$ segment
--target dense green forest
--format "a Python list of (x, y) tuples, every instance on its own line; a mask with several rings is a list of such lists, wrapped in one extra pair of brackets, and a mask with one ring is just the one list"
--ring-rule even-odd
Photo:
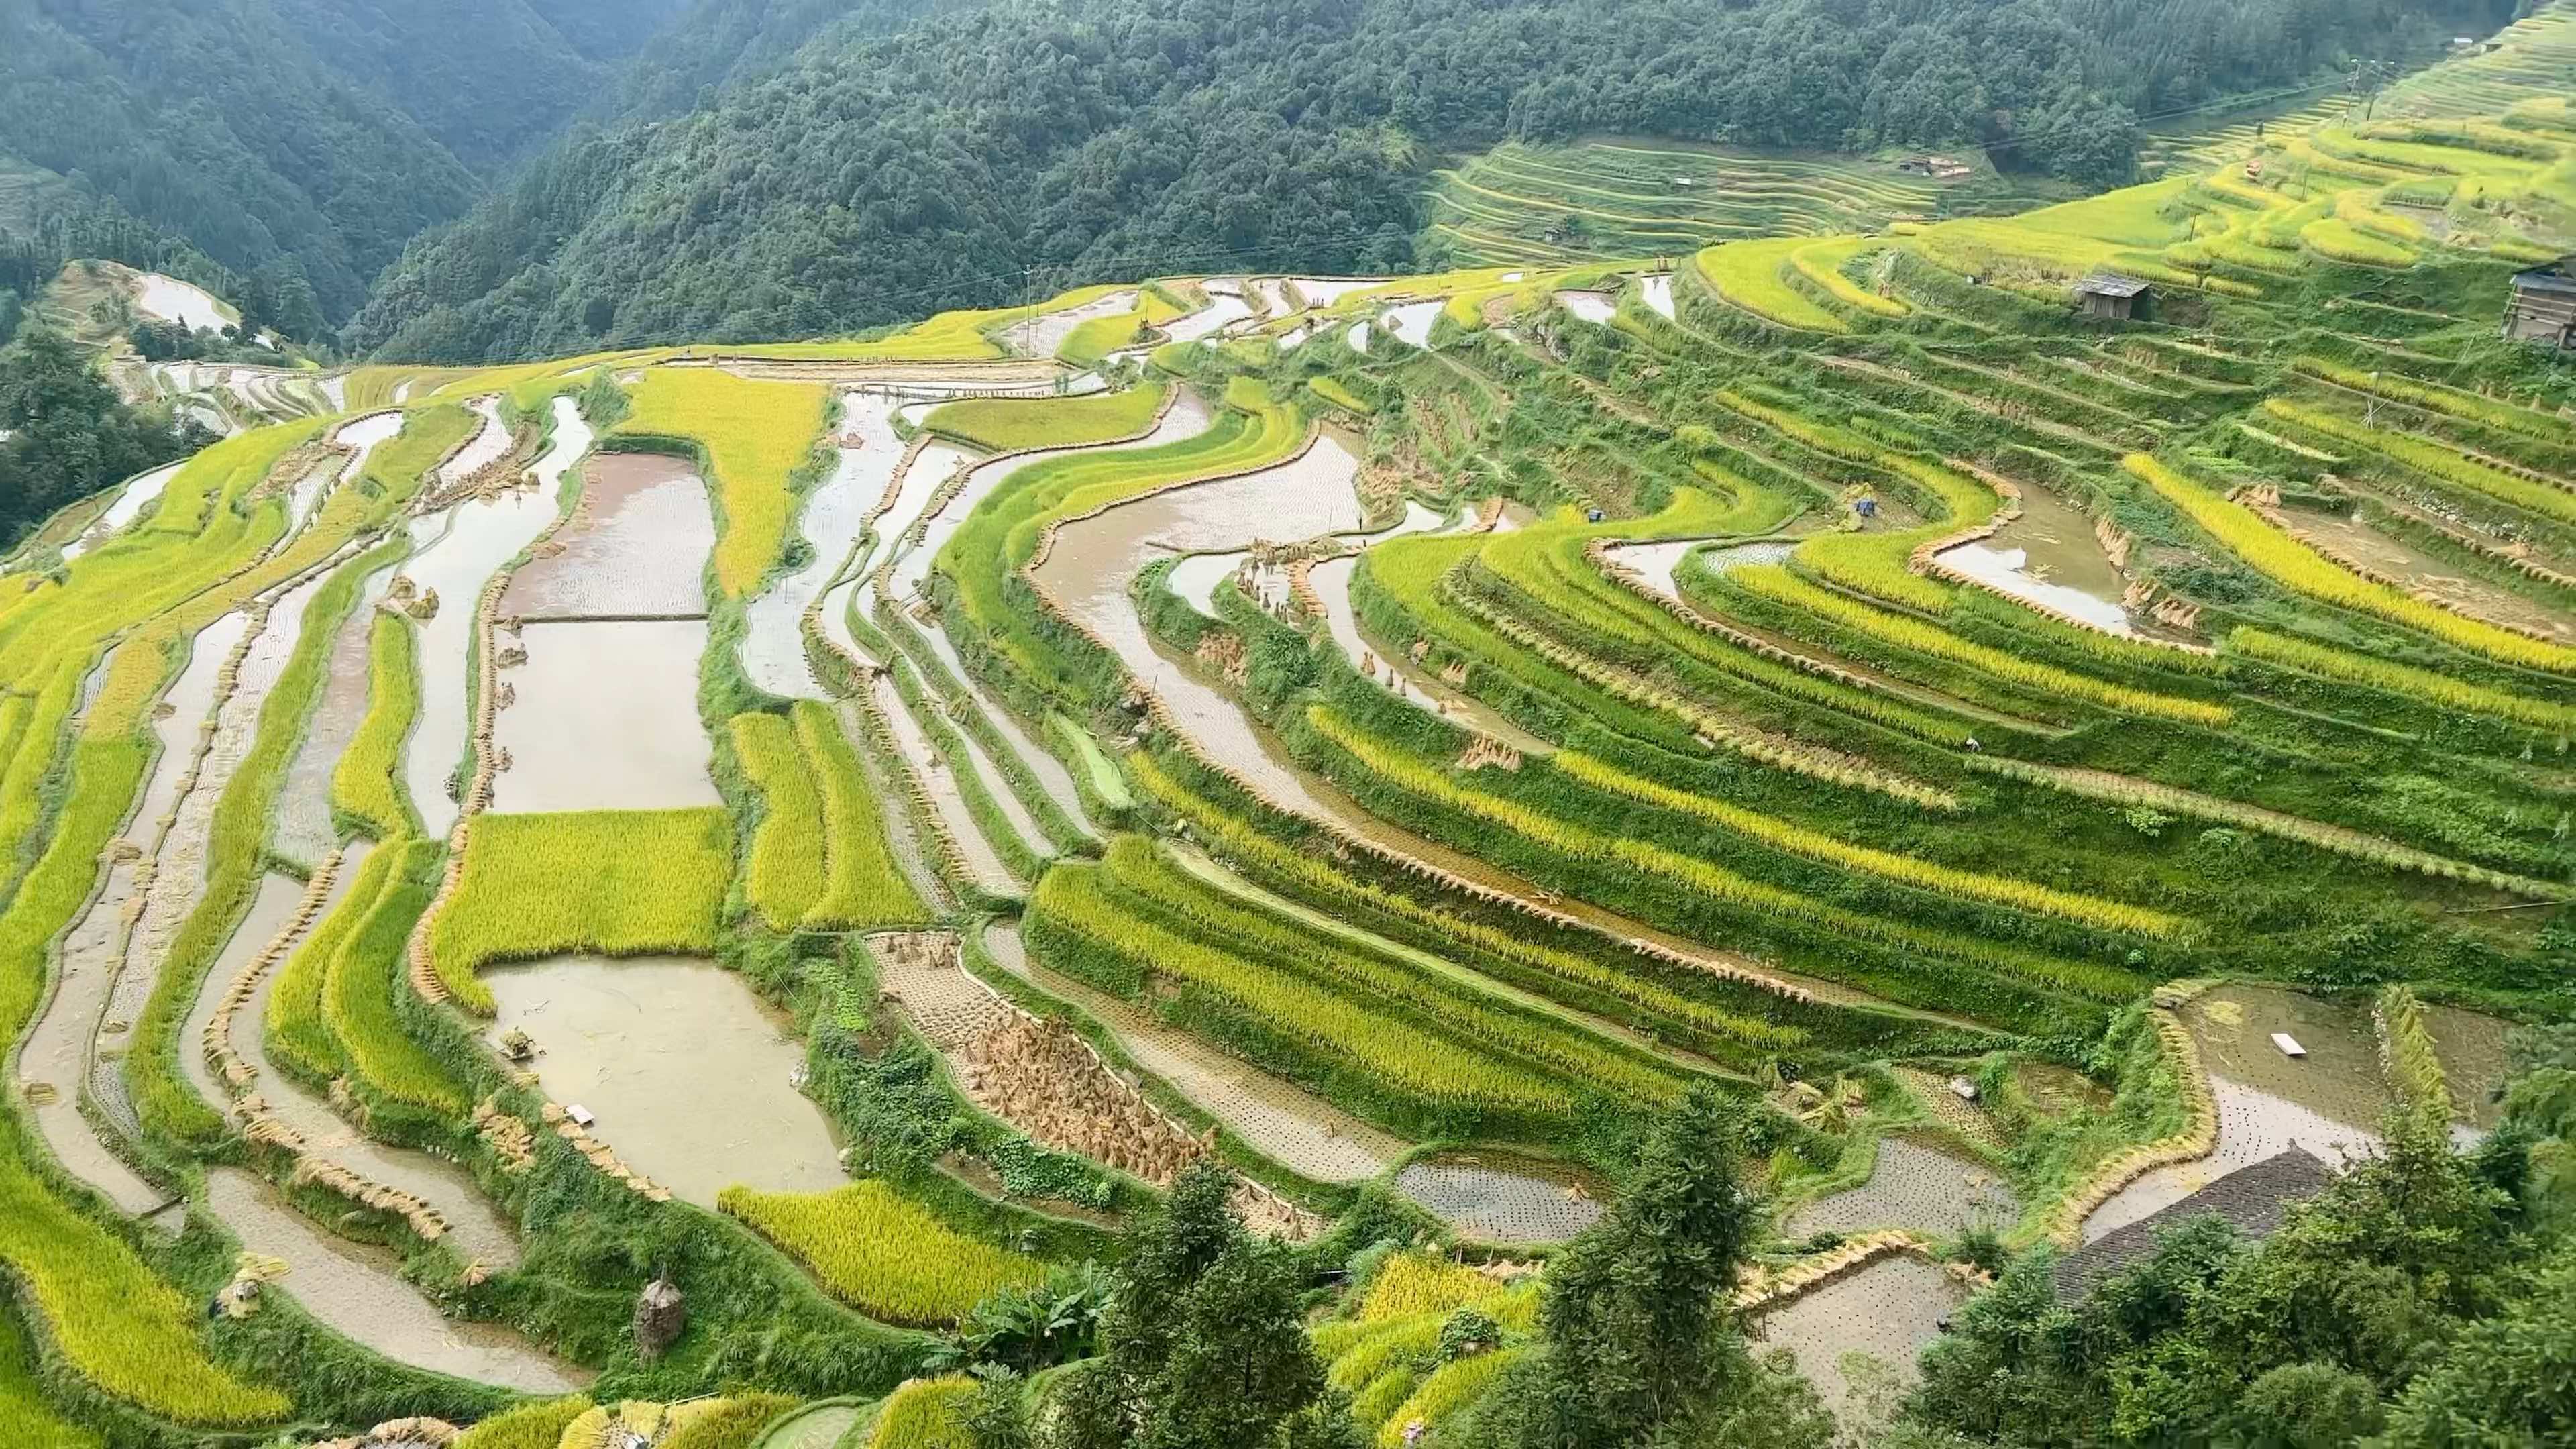
[(12, 546), (25, 530), (67, 504), (206, 445), (213, 437), (192, 426), (175, 431), (167, 409), (138, 409), (125, 405), (91, 367), (89, 356), (60, 333), (32, 323), (0, 356), (0, 540)]
[(1952, 141), (1995, 144), (2008, 164), (2098, 186), (2127, 180), (2143, 119), (2332, 72), (2354, 55), (2423, 55), (2454, 31), (2509, 20), (2513, 0), (2013, 0), (1747, 0), (1733, 4), (1310, 0), (1249, 10), (1188, 0), (1146, 6), (1053, 0), (941, 12), (880, 38), (845, 24), (675, 121), (573, 136), (463, 222), (415, 244), (348, 330), (350, 345), (408, 359), (531, 356), (612, 343), (802, 335), (886, 323), (940, 305), (1014, 302), (1029, 286), (1194, 269), (1382, 270), (1407, 265), (1422, 167), (1445, 149), (1609, 130), (1772, 146), (1853, 147)]
[(618, 60), (678, 7), (680, 0), (231, 0), (102, 4), (70, 0), (17, 0), (0, 15), (0, 153), (20, 169), (64, 180), (95, 209), (103, 204), (185, 243), (232, 271), (310, 287), (321, 317), (336, 322), (358, 305), (374, 275), (419, 231), (464, 213), (489, 174), (555, 134), (596, 91)]

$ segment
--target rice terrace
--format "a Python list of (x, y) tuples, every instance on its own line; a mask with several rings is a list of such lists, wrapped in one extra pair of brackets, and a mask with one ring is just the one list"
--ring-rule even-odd
[[(13, 1052), (0, 1134), (0, 1449), (996, 1449), (1149, 1446), (2569, 1444), (2576, 1423), (2576, 301), (2576, 7), (2550, 0), (2448, 48), (2133, 127), (2128, 186), (2048, 180), (2001, 145), (1717, 144), (1604, 125), (1413, 157), (1414, 271), (1122, 260), (1010, 271), (1025, 299), (823, 332), (619, 334), (651, 301), (559, 310), (472, 359), (490, 299), (366, 331), (391, 303), (313, 291), (352, 330), (298, 337), (280, 273), (49, 256), (0, 371), (57, 365), (157, 438), (162, 460), (28, 520), (0, 570), (0, 1024)], [(34, 165), (0, 208), (66, 206), (94, 183)], [(559, 356), (545, 327), (587, 327), (611, 346)]]

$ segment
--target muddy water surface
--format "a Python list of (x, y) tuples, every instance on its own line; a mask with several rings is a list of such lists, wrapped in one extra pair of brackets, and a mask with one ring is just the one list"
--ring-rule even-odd
[(2099, 544), (2091, 516), (2044, 488), (2024, 488), (2019, 517), (2003, 526), (1991, 541), (1964, 544), (1936, 555), (1941, 563), (2012, 597), (2050, 608), (2119, 635), (2134, 633), (2132, 622), (2121, 601), (2128, 585)]
[(1407, 304), (1393, 309), (1382, 319), (1382, 325), (1402, 342), (1417, 348), (1426, 347), (1434, 324), (1445, 304), (1443, 300), (1437, 299)]
[(1616, 310), (1616, 299), (1611, 293), (1593, 291), (1571, 290), (1554, 293), (1554, 301), (1580, 319), (1592, 323), (1606, 325), (1614, 318)]
[(704, 619), (602, 620), (528, 624), (517, 636), (528, 662), (498, 675), (516, 698), (496, 715), (495, 741), (508, 755), (509, 767), (496, 775), (491, 810), (507, 812), (675, 808), (722, 803), (709, 772), (710, 749), (696, 706), (699, 663), (707, 645), (708, 625)]
[(332, 641), (320, 697), (282, 788), (271, 845), (282, 854), (307, 866), (318, 863), (339, 838), (329, 801), (332, 774), (363, 720), (370, 698), (370, 644), (376, 611), (397, 566), (389, 564), (362, 581), (357, 600)]
[(1605, 1189), (1596, 1179), (1571, 1167), (1503, 1154), (1462, 1152), (1433, 1155), (1408, 1165), (1394, 1178), (1397, 1189), (1465, 1236), (1490, 1243), (1547, 1243), (1568, 1239), (1597, 1223), (1605, 1213)]
[(1676, 315), (1671, 274), (1664, 273), (1646, 277), (1642, 280), (1641, 287), (1646, 305), (1658, 314), (1671, 321)]
[(843, 395), (835, 469), (807, 497), (797, 522), (797, 530), (812, 552), (805, 566), (783, 577), (746, 607), (746, 630), (740, 646), (743, 668), (754, 684), (779, 697), (827, 698), (807, 661), (802, 628), (803, 617), (847, 559), (882, 499), (905, 446), (892, 429), (894, 399), (853, 393)]
[(146, 507), (158, 501), (168, 482), (185, 465), (183, 460), (144, 473), (129, 481), (118, 496), (80, 536), (63, 547), (62, 556), (66, 563), (122, 532), (139, 518)]
[(477, 601), (492, 575), (536, 539), (558, 516), (557, 500), (541, 491), (520, 490), (487, 499), (469, 499), (411, 524), (418, 551), (401, 571), (423, 596), (435, 590), (438, 610), (417, 629), (416, 644), (421, 690), (419, 714), (404, 754), (404, 784), (430, 836), (443, 836), (452, 824), (457, 810), (448, 785), (463, 759), (468, 732), (467, 671)]
[(1827, 1408), (1848, 1422), (1871, 1407), (1856, 1391), (1865, 1386), (1845, 1371), (1845, 1356), (1859, 1354), (1890, 1371), (1898, 1385), (1914, 1382), (1916, 1362), (1923, 1348), (1941, 1335), (1941, 1321), (1967, 1299), (1966, 1288), (1944, 1268), (1909, 1255), (1889, 1255), (1751, 1320), (1750, 1331), (1757, 1352), (1776, 1347), (1791, 1350), (1799, 1370), (1817, 1389)]
[(562, 552), (532, 559), (515, 572), (501, 602), (501, 615), (535, 619), (700, 615), (706, 611), (703, 570), (716, 536), (706, 487), (688, 461), (661, 454), (611, 453), (594, 456), (583, 466), (586, 517), (579, 513), (551, 539)]
[(566, 1394), (589, 1382), (593, 1375), (543, 1353), (521, 1336), (503, 1327), (451, 1320), (400, 1275), (400, 1260), (389, 1250), (327, 1236), (281, 1200), (272, 1185), (237, 1168), (216, 1168), (206, 1176), (206, 1204), (234, 1232), (249, 1251), (284, 1260), (290, 1271), (273, 1285), (327, 1326), (399, 1363), (534, 1394)]
[(1216, 293), (1211, 289), (1209, 306), (1165, 324), (1162, 330), (1170, 341), (1177, 343), (1202, 339), (1255, 315), (1253, 307), (1240, 295)]
[(482, 419), (482, 426), (475, 436), (438, 470), (438, 479), (443, 486), (454, 487), (487, 464), (497, 461), (509, 452), (512, 441), (511, 433), (500, 417), (497, 397), (489, 396), (472, 400), (468, 407)]
[[(2181, 1018), (2199, 1046), (2218, 1112), (2216, 1149), (2203, 1160), (2154, 1170), (2109, 1199), (2082, 1226), (2088, 1243), (2185, 1198), (2219, 1177), (2296, 1145), (2332, 1165), (2376, 1150), (2379, 1123), (2392, 1101), (2381, 1073), (2376, 1034), (2365, 1007), (2267, 987), (2229, 985), (2195, 999), (2182, 1009)], [(2273, 1032), (2285, 1032), (2307, 1050), (2305, 1058), (2288, 1058), (2270, 1040)]]
[(764, 1191), (826, 1192), (848, 1181), (837, 1160), (838, 1147), (823, 1112), (793, 1085), (805, 1058), (790, 1023), (770, 1012), (741, 978), (706, 961), (661, 955), (616, 960), (564, 955), (492, 971), (485, 978), (498, 1005), (494, 1031), (525, 1030), (541, 1050), (534, 1067), (546, 1096), (596, 1113), (594, 1133), (632, 1166), (686, 1201), (711, 1209), (721, 1188), (741, 1182)]

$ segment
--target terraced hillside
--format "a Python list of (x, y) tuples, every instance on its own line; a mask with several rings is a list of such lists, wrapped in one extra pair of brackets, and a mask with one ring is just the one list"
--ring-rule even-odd
[(1919, 219), (1936, 211), (1949, 184), (1896, 170), (1896, 158), (1789, 157), (1655, 140), (1600, 140), (1550, 149), (1510, 143), (1435, 172), (1438, 184), (1428, 192), (1430, 229), (1463, 265), (1564, 264), (1583, 258), (1637, 258), (1677, 254), (1725, 240), (1776, 235), (1824, 235), (1877, 230), (1898, 219)]
[[(2576, 400), (2550, 358), (2495, 339), (2510, 275), (2569, 243), (2576, 125), (2521, 92), (2485, 118), (2277, 129), (2201, 172), (2025, 215), (1851, 228), (1908, 196), (1826, 177), (1762, 222), (1654, 212), (1672, 271), (1584, 262), (1551, 242), (1433, 277), (1187, 276), (1103, 286), (857, 341), (636, 351), (486, 369), (370, 368), (322, 377), (178, 468), (135, 480), (0, 578), (0, 1006), (20, 1086), (0, 1124), (0, 1410), (54, 1444), (310, 1443), (384, 1423), (377, 1445), (957, 1445), (980, 1357), (1044, 1368), (1091, 1342), (1011, 1335), (1029, 1312), (1095, 1321), (1101, 1281), (1160, 1208), (1208, 1182), (1290, 1265), (1276, 1310), (1329, 1282), (1308, 1364), (1378, 1445), (1439, 1436), (1543, 1351), (1549, 1253), (1670, 1173), (1648, 1141), (1680, 1103), (1725, 1100), (1753, 1124), (1751, 1270), (1730, 1301), (1858, 1429), (1869, 1397), (1849, 1351), (1906, 1364), (2003, 1254), (2099, 1240), (2286, 1146), (2368, 1154), (2401, 1102), (2471, 1135), (2494, 1126), (2505, 1022), (2568, 1019), (2576, 659)], [(1577, 170), (1501, 157), (1551, 199), (1634, 189), (1649, 162)], [(2105, 270), (2153, 286), (2131, 319), (2088, 316), (2074, 289)]]

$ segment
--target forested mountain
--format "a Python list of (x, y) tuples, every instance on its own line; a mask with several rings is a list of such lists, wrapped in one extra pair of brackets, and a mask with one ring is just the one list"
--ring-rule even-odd
[[(2514, 0), (1519, 0), (1301, 0), (1250, 7), (1199, 0), (1010, 0), (993, 7), (938, 13), (882, 38), (855, 24), (825, 29), (783, 65), (763, 66), (679, 119), (572, 137), (465, 221), (412, 247), (349, 330), (351, 345), (424, 360), (538, 354), (612, 343), (809, 334), (881, 324), (940, 305), (1001, 303), (1067, 281), (1228, 267), (1377, 270), (1406, 264), (1422, 164), (1435, 150), (1604, 130), (1775, 146), (1847, 147), (1946, 142), (2004, 144), (2007, 163), (2101, 185), (2127, 179), (2141, 118), (2311, 77), (2359, 55), (2423, 54), (2456, 29), (2508, 20)], [(736, 1), (702, 6), (670, 39), (674, 58), (716, 31), (774, 44), (819, 10), (792, 5), (786, 20)], [(645, 61), (626, 79), (631, 113), (657, 114), (728, 67)], [(734, 39), (707, 51), (744, 57), (759, 46)]]
[(308, 284), (322, 315), (336, 322), (360, 302), (372, 277), (420, 230), (464, 213), (482, 189), (479, 179), (550, 136), (596, 92), (613, 63), (678, 8), (680, 0), (11, 0), (0, 12), (0, 155), (60, 177), (237, 272)]

